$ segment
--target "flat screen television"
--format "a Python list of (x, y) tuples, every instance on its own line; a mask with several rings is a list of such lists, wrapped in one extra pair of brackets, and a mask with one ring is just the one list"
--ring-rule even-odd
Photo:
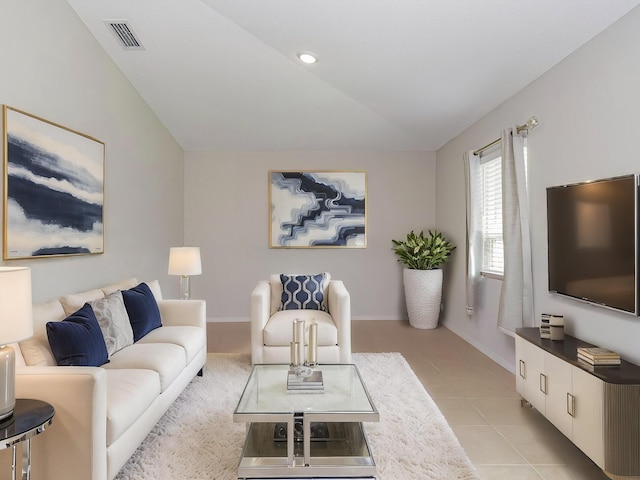
[(547, 188), (548, 263), (549, 281), (549, 291), (583, 301), (633, 314), (638, 315), (638, 291), (637, 284), (638, 262), (638, 175), (629, 175), (595, 181)]

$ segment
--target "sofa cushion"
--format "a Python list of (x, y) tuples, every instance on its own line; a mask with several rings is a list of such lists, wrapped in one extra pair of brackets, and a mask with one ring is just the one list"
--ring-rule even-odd
[(167, 343), (181, 346), (185, 350), (186, 358), (186, 362), (190, 363), (197, 354), (205, 347), (206, 339), (202, 332), (202, 328), (193, 326), (163, 326), (150, 332), (141, 339), (138, 344), (151, 343)]
[(116, 291), (106, 297), (88, 302), (91, 306), (93, 310), (103, 335), (109, 356), (121, 349), (133, 343), (133, 332), (129, 318), (124, 303), (121, 291)]
[(279, 310), (294, 310), (298, 309), (327, 311), (324, 291), (326, 280), (326, 275), (322, 273), (314, 275), (289, 275), (281, 274), (280, 278), (283, 288), (282, 287), (281, 305)]
[(59, 300), (62, 305), (66, 315), (70, 315), (83, 307), (85, 303), (104, 297), (104, 292), (100, 289), (93, 289), (83, 292), (62, 296)]
[(141, 283), (135, 287), (122, 292), (125, 306), (128, 313), (134, 336), (134, 342), (136, 342), (150, 331), (161, 326), (161, 318), (157, 303), (153, 294), (146, 283)]
[[(270, 316), (279, 311), (282, 302), (282, 296), (283, 288), (282, 283), (280, 278), (280, 274), (272, 274), (269, 278), (270, 289), (271, 293), (270, 307)], [(328, 287), (331, 280), (331, 276), (329, 272), (324, 272), (326, 278), (323, 291), (324, 298), (327, 299), (328, 297)], [(299, 274), (288, 274), (291, 275), (301, 275)]]
[(20, 346), (24, 360), (27, 366), (54, 366), (57, 364), (50, 347), (46, 329), (46, 323), (54, 321), (62, 321), (66, 316), (63, 307), (59, 300), (53, 300), (48, 302), (33, 305), (33, 315), (34, 333), (32, 337), (20, 342)]
[(117, 352), (110, 358), (110, 362), (102, 366), (106, 369), (143, 369), (152, 370), (158, 373), (160, 381), (161, 391), (164, 392), (184, 369), (186, 365), (186, 357), (185, 350), (180, 346), (173, 344), (149, 343), (150, 344), (134, 343), (134, 344)]
[(106, 369), (107, 385), (107, 446), (111, 445), (123, 433), (141, 416), (154, 401), (160, 393), (160, 382), (158, 373), (152, 370), (132, 369)]
[(330, 315), (325, 312), (310, 310), (284, 310), (276, 313), (270, 317), (263, 331), (263, 340), (265, 345), (272, 346), (289, 346), (293, 339), (293, 321), (297, 319), (301, 319), (306, 321), (306, 330), (310, 323), (314, 321), (318, 324), (318, 346), (337, 345), (337, 328)]
[(49, 322), (46, 326), (51, 349), (58, 365), (63, 366), (100, 366), (108, 361), (108, 355), (104, 339), (93, 310), (89, 304), (85, 304), (81, 309), (59, 322)]

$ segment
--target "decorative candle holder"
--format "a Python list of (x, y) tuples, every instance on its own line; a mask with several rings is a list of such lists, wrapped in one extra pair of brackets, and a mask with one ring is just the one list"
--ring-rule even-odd
[(304, 364), (305, 360), (305, 320), (295, 319), (293, 323), (293, 342), (298, 344), (298, 349), (295, 360), (295, 365), (300, 365)]
[(290, 367), (290, 370), (294, 372), (296, 376), (303, 377), (311, 375), (312, 371), (306, 364), (305, 357), (305, 320), (295, 319), (293, 323), (293, 342), (291, 342)]
[(306, 365), (310, 367), (315, 367), (318, 363), (317, 359), (318, 341), (317, 332), (318, 326), (315, 321), (309, 325), (309, 339), (308, 344), (306, 361)]
[(290, 344), (291, 353), (290, 354), (290, 367), (294, 367), (298, 366), (299, 344), (298, 342), (292, 341)]

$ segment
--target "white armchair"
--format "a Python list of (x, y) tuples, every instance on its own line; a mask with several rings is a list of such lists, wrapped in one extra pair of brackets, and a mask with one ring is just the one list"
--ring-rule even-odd
[(251, 293), (251, 364), (288, 364), (290, 360), (290, 344), (293, 340), (293, 320), (302, 319), (308, 323), (314, 320), (318, 325), (318, 363), (351, 363), (351, 319), (350, 296), (343, 282), (338, 280), (331, 280), (328, 273), (324, 292), (328, 311), (312, 310), (280, 310), (283, 289), (280, 276), (274, 273), (268, 280), (260, 281)]

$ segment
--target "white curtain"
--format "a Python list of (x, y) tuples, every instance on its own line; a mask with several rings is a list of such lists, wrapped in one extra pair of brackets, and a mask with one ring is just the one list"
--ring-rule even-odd
[(464, 153), (464, 157), (466, 192), (466, 222), (467, 232), (466, 239), (467, 243), (466, 247), (467, 261), (466, 298), (466, 311), (469, 316), (473, 315), (474, 307), (475, 291), (480, 275), (480, 270), (482, 262), (482, 223), (480, 205), (481, 189), (480, 180), (481, 176), (480, 169), (480, 157), (474, 154), (472, 150)]
[(514, 335), (516, 328), (534, 325), (530, 235), (529, 228), (529, 216), (525, 161), (525, 139), (518, 134), (516, 127), (505, 129), (502, 133), (502, 182), (503, 216), (504, 268), (504, 274), (498, 314), (498, 328), (508, 335)]

